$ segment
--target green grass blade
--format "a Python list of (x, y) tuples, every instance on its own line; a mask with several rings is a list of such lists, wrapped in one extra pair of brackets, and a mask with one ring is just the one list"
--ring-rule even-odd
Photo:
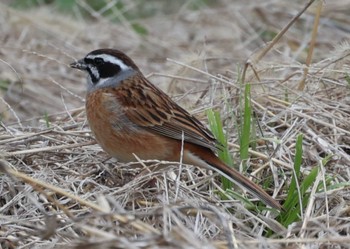
[(286, 200), (284, 204), (284, 209), (289, 210), (293, 205), (293, 200), (296, 194), (299, 194), (298, 187), (297, 185), (300, 174), (300, 170), (302, 162), (302, 156), (303, 152), (302, 145), (303, 135), (301, 134), (297, 136), (296, 145), (296, 151), (294, 163), (294, 167), (293, 176), (291, 182)]
[(47, 128), (50, 128), (51, 124), (50, 126), (50, 120), (49, 116), (47, 112), (44, 113), (44, 117), (45, 123)]
[[(283, 206), (286, 212), (282, 213), (278, 219), (282, 225), (286, 227), (292, 223), (300, 220), (300, 217), (302, 217), (303, 208), (308, 204), (310, 195), (308, 191), (310, 187), (314, 185), (318, 174), (319, 174), (320, 167), (314, 167), (310, 172), (304, 179), (299, 186), (297, 182), (301, 180), (300, 179), (303, 150), (302, 146), (303, 136), (301, 133), (297, 138), (296, 143), (296, 152), (294, 162), (294, 170), (293, 175), (286, 200)], [(327, 164), (328, 159), (323, 161)], [(324, 186), (321, 183), (319, 187)]]
[(244, 99), (244, 112), (243, 123), (241, 131), (240, 146), (240, 157), (243, 162), (244, 169), (245, 168), (245, 162), (249, 157), (249, 148), (251, 129), (251, 105), (249, 95), (250, 97), (250, 84), (246, 84), (245, 86)]
[[(220, 113), (211, 109), (207, 111), (207, 114), (209, 122), (209, 126), (215, 137), (219, 142), (223, 145), (222, 150), (219, 150), (218, 153), (219, 158), (229, 166), (233, 166), (233, 160), (228, 148), (227, 143), (227, 136), (225, 135), (220, 114)], [(226, 190), (227, 189), (231, 189), (233, 186), (232, 182), (224, 177), (222, 177), (223, 188)]]

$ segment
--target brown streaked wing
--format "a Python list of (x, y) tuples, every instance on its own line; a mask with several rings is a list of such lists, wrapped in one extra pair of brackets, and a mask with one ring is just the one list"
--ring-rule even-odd
[(153, 132), (160, 134), (167, 137), (173, 138), (178, 140), (182, 140), (182, 132), (184, 135), (184, 141), (190, 143), (197, 144), (210, 149), (214, 151), (221, 148), (219, 144), (212, 134), (199, 120), (192, 116), (185, 110), (176, 104), (169, 96), (153, 85), (145, 78), (141, 75), (136, 75), (138, 81), (144, 81), (141, 83), (135, 83), (135, 78), (126, 81), (119, 87), (115, 89), (118, 93), (118, 100), (121, 101), (126, 115), (131, 121), (138, 125), (146, 128)]

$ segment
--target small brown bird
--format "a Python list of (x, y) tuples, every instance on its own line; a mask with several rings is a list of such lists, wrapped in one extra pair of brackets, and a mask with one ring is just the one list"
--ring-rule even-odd
[[(228, 166), (217, 157), (215, 152), (218, 148), (218, 143), (210, 131), (198, 120), (178, 105), (168, 96), (149, 81), (130, 58), (120, 51), (112, 49), (101, 49), (90, 52), (82, 59), (71, 64), (71, 67), (86, 71), (88, 75), (88, 82), (86, 102), (86, 108), (87, 118), (91, 129), (101, 147), (112, 156), (122, 162), (131, 162), (136, 160), (133, 154), (144, 160), (154, 159), (172, 161), (179, 161), (183, 149), (183, 162), (213, 170), (217, 172), (246, 189), (270, 206), (281, 210), (281, 205), (260, 187), (234, 169)], [(182, 140), (184, 140), (183, 148)]]

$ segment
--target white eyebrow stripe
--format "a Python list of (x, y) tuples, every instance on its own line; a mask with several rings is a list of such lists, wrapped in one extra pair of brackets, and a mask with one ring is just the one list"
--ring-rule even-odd
[(118, 65), (123, 71), (132, 68), (123, 63), (123, 61), (113, 56), (105, 54), (100, 54), (98, 55), (89, 55), (85, 58), (91, 59), (100, 58), (104, 60), (106, 62), (110, 62), (110, 63)]

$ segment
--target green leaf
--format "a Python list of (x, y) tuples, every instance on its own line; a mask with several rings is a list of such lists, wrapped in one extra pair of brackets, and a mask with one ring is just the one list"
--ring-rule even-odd
[(145, 27), (138, 23), (134, 23), (133, 22), (132, 27), (136, 33), (142, 36), (144, 36), (148, 35), (148, 31)]
[(76, 7), (76, 1), (72, 0), (56, 0), (55, 3), (59, 10), (62, 11), (70, 11), (72, 10), (75, 5)]
[(350, 77), (348, 73), (345, 73), (345, 79), (349, 86), (350, 86)]
[(9, 80), (5, 79), (0, 79), (0, 90), (7, 91), (9, 86), (11, 83)]

